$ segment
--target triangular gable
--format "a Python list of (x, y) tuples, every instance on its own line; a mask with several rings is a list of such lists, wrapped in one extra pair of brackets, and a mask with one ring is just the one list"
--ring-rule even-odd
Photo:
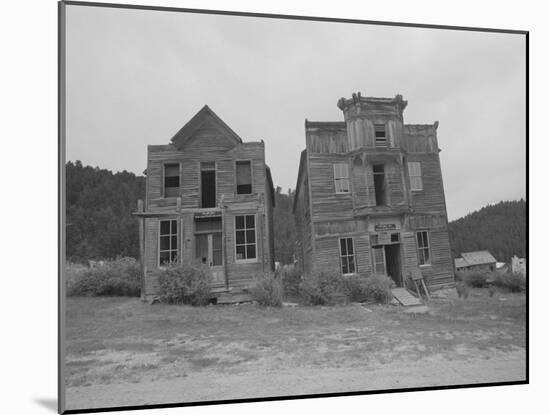
[(222, 134), (236, 145), (242, 143), (242, 139), (220, 118), (206, 105), (172, 137), (171, 142), (181, 151), (185, 145), (201, 127), (207, 124), (213, 125), (220, 130)]

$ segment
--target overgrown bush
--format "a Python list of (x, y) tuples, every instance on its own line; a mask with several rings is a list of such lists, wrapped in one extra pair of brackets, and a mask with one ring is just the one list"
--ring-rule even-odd
[(273, 306), (278, 307), (282, 306), (283, 298), (283, 285), (280, 276), (267, 274), (266, 275), (262, 275), (256, 278), (255, 283), (249, 290), (249, 292), (253, 300), (257, 301), (261, 306)]
[(470, 287), (475, 288), (483, 288), (488, 286), (488, 280), (490, 276), (490, 273), (486, 271), (480, 271), (472, 270), (474, 271), (457, 272), (455, 277), (457, 281), (461, 282)]
[(526, 280), (525, 276), (519, 273), (507, 272), (500, 273), (496, 272), (493, 279), (493, 284), (498, 287), (505, 289), (511, 292), (521, 292), (525, 291), (526, 287)]
[(67, 295), (72, 296), (139, 296), (141, 291), (140, 265), (134, 258), (124, 257), (113, 260), (103, 261), (102, 265), (92, 268), (88, 268), (78, 267), (72, 264), (66, 266)]
[(343, 291), (349, 301), (356, 302), (364, 302), (369, 300), (369, 296), (368, 283), (366, 278), (363, 278), (357, 275), (346, 275), (341, 277), (342, 283)]
[(279, 277), (282, 283), (284, 295), (286, 297), (291, 297), (291, 298), (300, 296), (300, 285), (302, 281), (301, 273), (297, 267), (291, 266), (285, 266), (276, 272), (276, 276)]
[(172, 304), (187, 304), (195, 306), (207, 305), (212, 297), (211, 292), (212, 273), (209, 267), (199, 262), (193, 263), (173, 264), (158, 269), (152, 272), (152, 277), (157, 278), (159, 286), (159, 298), (161, 302)]
[(391, 289), (393, 281), (390, 277), (382, 275), (374, 275), (364, 279), (364, 283), (368, 298), (368, 299), (378, 303), (388, 303), (392, 300), (393, 296)]
[(341, 276), (338, 272), (325, 270), (321, 270), (311, 274), (303, 279), (299, 286), (300, 295), (308, 305), (324, 305), (333, 304), (345, 298)]

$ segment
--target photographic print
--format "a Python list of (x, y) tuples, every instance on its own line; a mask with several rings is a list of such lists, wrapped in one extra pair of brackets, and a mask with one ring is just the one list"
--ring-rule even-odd
[(191, 404), (526, 383), (527, 377), (527, 78), (527, 32), (443, 27), (156, 8), (100, 6), (68, 1), (60, 3), (60, 152), (61, 196), (60, 411), (78, 411)]

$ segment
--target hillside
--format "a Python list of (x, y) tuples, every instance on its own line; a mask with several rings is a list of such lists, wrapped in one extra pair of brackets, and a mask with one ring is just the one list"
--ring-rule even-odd
[(518, 201), (504, 201), (493, 205), (489, 205), (464, 217), (449, 223), (449, 232), (453, 254), (455, 258), (459, 256), (461, 252), (466, 252), (480, 250), (489, 250), (498, 261), (509, 262), (513, 254), (524, 258), (526, 254), (526, 202), (522, 199)]

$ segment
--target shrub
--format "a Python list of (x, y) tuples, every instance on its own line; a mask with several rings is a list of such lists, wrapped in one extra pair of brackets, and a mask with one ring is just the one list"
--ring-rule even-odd
[(141, 291), (141, 272), (139, 263), (133, 258), (123, 257), (112, 260), (106, 260), (102, 265), (95, 268), (78, 268), (72, 265), (66, 265), (67, 285), (67, 294), (70, 296), (139, 296)]
[(340, 274), (334, 271), (322, 270), (311, 274), (302, 281), (299, 286), (300, 295), (308, 305), (322, 305), (333, 304), (344, 298), (343, 287)]
[(526, 278), (522, 274), (509, 272), (500, 273), (496, 272), (494, 276), (493, 283), (494, 285), (507, 290), (511, 292), (520, 292), (525, 291), (526, 287)]
[(483, 288), (489, 286), (487, 281), (491, 273), (484, 271), (467, 271), (464, 272), (460, 281), (472, 288)]
[(152, 277), (158, 279), (159, 287), (159, 297), (160, 301), (171, 304), (189, 304), (194, 306), (207, 305), (212, 297), (211, 292), (212, 273), (209, 267), (201, 263), (189, 263), (169, 265), (158, 269), (152, 272)]
[(455, 287), (459, 298), (463, 297), (461, 298), (467, 299), (469, 295), (470, 289), (470, 287), (465, 283), (466, 282), (460, 281), (456, 283), (456, 287)]
[(285, 297), (300, 297), (300, 285), (302, 281), (302, 277), (300, 271), (298, 267), (292, 266), (285, 266), (276, 272), (276, 276), (278, 276), (281, 280), (283, 288), (283, 293)]
[(272, 275), (267, 274), (257, 277), (254, 285), (250, 288), (249, 292), (253, 300), (257, 301), (261, 306), (273, 306), (278, 307), (282, 306), (283, 298), (283, 285), (280, 276)]
[(363, 278), (357, 275), (346, 275), (342, 277), (342, 284), (344, 293), (349, 301), (356, 302), (363, 302), (368, 300), (369, 296), (368, 283), (366, 278)]
[(364, 282), (368, 297), (369, 300), (379, 303), (388, 303), (392, 300), (393, 296), (391, 289), (393, 282), (391, 278), (384, 275), (374, 275), (364, 279)]

